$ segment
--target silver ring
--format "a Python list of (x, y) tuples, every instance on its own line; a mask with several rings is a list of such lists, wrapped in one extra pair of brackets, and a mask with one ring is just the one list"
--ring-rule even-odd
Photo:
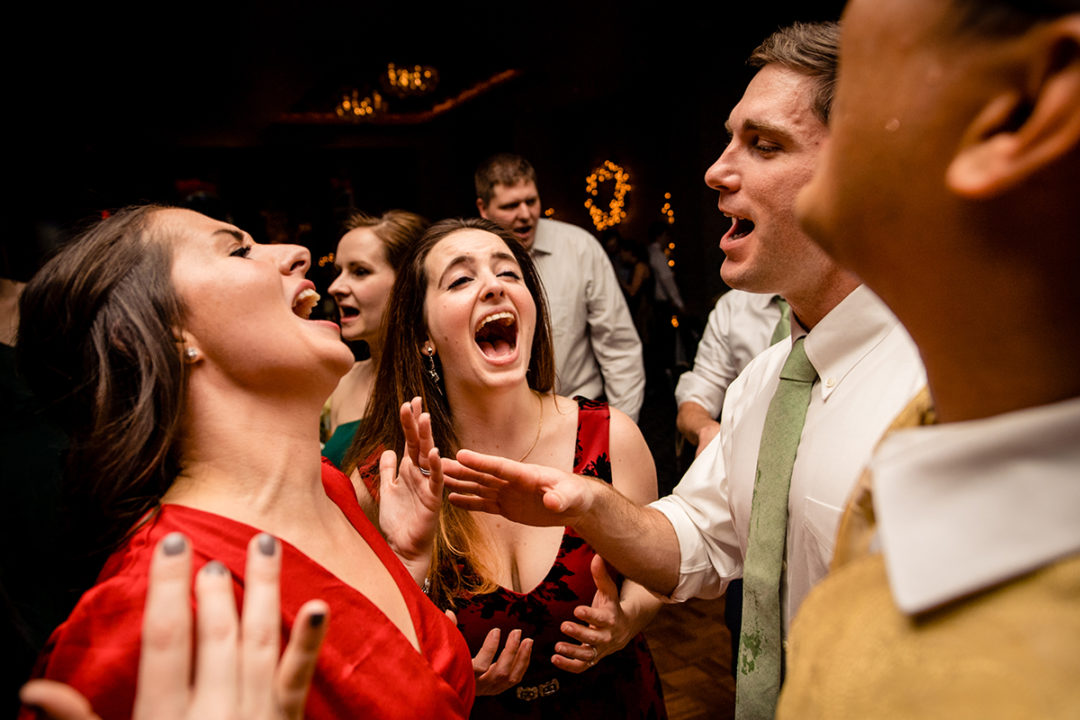
[(591, 666), (595, 664), (597, 660), (598, 656), (598, 649), (594, 646), (586, 644), (586, 646), (592, 650), (593, 654), (592, 658), (587, 661), (587, 665)]
[(420, 472), (425, 476), (429, 476), (431, 475), (431, 471), (430, 469), (426, 469), (418, 465), (419, 466), (417, 466)]

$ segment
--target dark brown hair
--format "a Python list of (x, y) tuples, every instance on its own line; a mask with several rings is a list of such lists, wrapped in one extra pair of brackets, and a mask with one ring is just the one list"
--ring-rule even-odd
[(408, 253), (409, 248), (419, 239), (430, 224), (428, 220), (418, 214), (402, 210), (390, 210), (379, 216), (374, 216), (358, 211), (351, 214), (344, 223), (345, 230), (349, 231), (360, 228), (369, 228), (383, 244), (387, 261), (396, 273), (400, 269)]
[(1002, 37), (1021, 33), (1038, 23), (1051, 20), (1068, 14), (1080, 12), (1080, 0), (952, 0), (957, 12), (952, 16), (953, 30), (961, 34), (984, 35), (995, 37)]
[[(454, 232), (469, 229), (483, 230), (499, 237), (511, 251), (521, 268), (523, 280), (535, 303), (537, 319), (526, 378), (530, 388), (541, 393), (551, 392), (554, 386), (554, 358), (547, 303), (539, 275), (529, 254), (513, 235), (496, 224), (481, 218), (446, 219), (435, 223), (412, 248), (397, 276), (388, 304), (389, 311), (385, 323), (386, 337), (367, 417), (345, 457), (343, 464), (347, 474), (361, 464), (377, 461), (378, 454), (385, 449), (393, 449), (400, 454), (405, 446), (399, 418), (399, 407), (419, 395), (431, 417), (434, 442), (444, 457), (450, 457), (460, 448), (454, 431), (452, 410), (441, 386), (432, 379), (422, 347), (428, 337), (424, 303), (428, 285), (425, 262), (430, 251), (441, 241)], [(469, 513), (444, 502), (435, 544), (431, 596), (443, 608), (463, 593), (483, 591), (494, 586), (482, 576), (478, 536)], [(438, 373), (443, 374), (437, 355), (434, 360)]]
[(497, 184), (512, 187), (523, 181), (536, 183), (536, 174), (534, 168), (524, 157), (509, 153), (499, 153), (485, 160), (477, 169), (474, 175), (474, 183), (477, 197), (486, 205), (490, 202), (494, 194), (494, 189)]
[(153, 217), (160, 206), (129, 207), (98, 223), (57, 254), (30, 280), (20, 300), (21, 321), (17, 349), (20, 372), (70, 438), (66, 496), (82, 517), (87, 551), (98, 553), (110, 552), (148, 511), (156, 506), (179, 470), (177, 442), (188, 373), (176, 334), (182, 323), (182, 308), (171, 283), (171, 248), (153, 235)]
[(840, 26), (835, 22), (817, 22), (813, 23), (796, 23), (775, 32), (753, 51), (746, 63), (752, 67), (761, 68), (770, 64), (777, 64), (810, 77), (817, 82), (811, 109), (824, 124), (828, 124), (834, 92), (839, 54)]

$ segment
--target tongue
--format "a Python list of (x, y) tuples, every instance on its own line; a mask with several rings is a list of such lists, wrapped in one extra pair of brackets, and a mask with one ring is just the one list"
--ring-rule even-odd
[(478, 342), (479, 347), (485, 356), (495, 358), (504, 356), (511, 352), (512, 348), (510, 344), (504, 340), (485, 341)]

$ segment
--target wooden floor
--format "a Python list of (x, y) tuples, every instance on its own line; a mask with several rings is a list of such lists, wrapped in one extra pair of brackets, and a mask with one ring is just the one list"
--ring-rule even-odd
[(730, 634), (723, 621), (724, 598), (712, 600), (692, 600), (685, 603), (664, 606), (645, 632), (656, 664), (660, 672), (670, 720), (727, 720), (734, 717), (735, 684), (731, 669)]

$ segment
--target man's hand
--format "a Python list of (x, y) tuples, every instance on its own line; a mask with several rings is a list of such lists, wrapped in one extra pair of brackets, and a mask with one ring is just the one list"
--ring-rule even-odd
[(575, 519), (585, 514), (591, 508), (593, 487), (598, 481), (544, 466), (521, 463), (499, 457), (463, 450), (457, 453), (457, 462), (447, 459), (442, 462), (446, 485), (451, 491), (448, 500), (465, 509), (503, 515), (513, 521), (532, 526), (550, 526), (571, 525)]

